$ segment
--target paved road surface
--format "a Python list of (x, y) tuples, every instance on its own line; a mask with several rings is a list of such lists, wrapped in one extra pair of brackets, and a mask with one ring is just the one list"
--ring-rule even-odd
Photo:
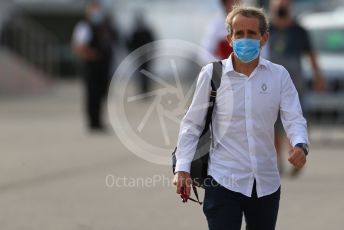
[[(171, 179), (170, 167), (153, 164), (143, 160), (127, 150), (115, 135), (93, 135), (86, 132), (81, 114), (81, 90), (77, 82), (58, 82), (51, 92), (38, 96), (12, 97), (0, 98), (0, 208), (0, 230), (83, 230), (162, 229), (166, 230), (179, 229), (206, 229), (206, 223), (200, 206), (194, 203), (182, 204), (175, 195), (174, 190), (167, 182), (156, 182), (155, 187), (141, 186), (133, 188), (128, 183), (130, 178), (159, 178)], [(282, 197), (277, 229), (286, 230), (292, 229), (313, 230), (321, 230), (325, 229), (338, 230), (343, 229), (344, 207), (344, 168), (343, 137), (344, 130), (328, 128), (325, 133), (315, 126), (312, 132), (313, 145), (306, 170), (298, 179), (294, 180), (287, 177), (282, 179)], [(111, 179), (125, 177), (127, 178), (127, 187), (123, 187), (124, 181), (118, 181), (120, 186), (112, 185)], [(131, 108), (133, 117), (142, 114), (141, 106)]]

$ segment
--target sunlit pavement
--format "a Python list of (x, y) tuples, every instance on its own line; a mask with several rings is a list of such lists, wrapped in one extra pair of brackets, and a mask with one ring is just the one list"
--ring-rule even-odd
[[(89, 134), (84, 127), (82, 113), (82, 90), (78, 82), (63, 82), (42, 95), (0, 98), (0, 151), (1, 155), (0, 166), (0, 229), (9, 230), (20, 229), (31, 230), (62, 230), (77, 229), (81, 230), (134, 229), (207, 229), (201, 206), (194, 203), (183, 204), (176, 195), (174, 189), (169, 183), (172, 177), (170, 167), (150, 163), (129, 152), (121, 143), (115, 134)], [(312, 145), (307, 167), (298, 179), (291, 179), (287, 176), (282, 179), (282, 196), (277, 229), (320, 229), (343, 230), (344, 204), (344, 168), (343, 139), (344, 129), (313, 126), (311, 131)], [(115, 184), (113, 178), (160, 178), (164, 181), (134, 187), (121, 181)]]

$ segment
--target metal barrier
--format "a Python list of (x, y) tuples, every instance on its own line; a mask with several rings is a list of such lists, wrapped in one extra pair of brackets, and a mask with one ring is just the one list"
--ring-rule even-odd
[(47, 30), (23, 15), (17, 16), (12, 15), (8, 17), (3, 22), (1, 33), (1, 45), (5, 48), (23, 59), (27, 62), (43, 72), (48, 76), (52, 76), (59, 72), (58, 70), (57, 53), (58, 42), (56, 38), (50, 34)]

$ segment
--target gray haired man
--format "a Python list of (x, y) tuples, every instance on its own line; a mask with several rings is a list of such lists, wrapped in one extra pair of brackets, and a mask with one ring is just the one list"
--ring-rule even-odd
[[(228, 59), (222, 60), (222, 70), (221, 84), (218, 90), (213, 117), (213, 134), (214, 146), (211, 147), (208, 171), (210, 182), (206, 188), (203, 210), (207, 218), (209, 230), (218, 230), (227, 229), (240, 230), (243, 214), (246, 222), (246, 229), (273, 230), (276, 225), (280, 196), (280, 178), (277, 166), (277, 159), (274, 144), (274, 124), (279, 112), (288, 137), (293, 147), (290, 152), (289, 162), (297, 168), (303, 167), (306, 162), (306, 156), (308, 152), (308, 141), (306, 121), (303, 116), (297, 92), (289, 74), (285, 68), (260, 57), (260, 51), (269, 38), (267, 17), (261, 9), (252, 7), (236, 6), (228, 15), (226, 20), (228, 33), (227, 39), (234, 51)], [(183, 120), (181, 125), (176, 155), (177, 161), (174, 181), (177, 187), (177, 194), (183, 189), (190, 194), (190, 167), (200, 134), (203, 130), (207, 108), (201, 105), (207, 104), (211, 87), (212, 65), (208, 64), (202, 69), (199, 76), (193, 100), (189, 109)]]

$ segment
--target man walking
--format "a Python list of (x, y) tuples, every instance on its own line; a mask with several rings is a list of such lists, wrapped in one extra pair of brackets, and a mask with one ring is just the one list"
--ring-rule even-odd
[[(220, 87), (218, 88), (212, 124), (214, 144), (211, 148), (208, 170), (209, 180), (206, 185), (203, 211), (207, 219), (210, 230), (218, 230), (227, 229), (240, 230), (244, 214), (247, 230), (270, 230), (275, 229), (279, 207), (280, 191), (280, 179), (277, 164), (276, 151), (274, 145), (274, 125), (279, 111), (288, 137), (293, 147), (290, 153), (289, 162), (300, 169), (306, 162), (306, 156), (308, 152), (308, 141), (306, 121), (303, 116), (297, 92), (289, 74), (285, 68), (260, 57), (260, 51), (269, 38), (267, 17), (261, 9), (250, 7), (236, 6), (227, 17), (226, 21), (228, 33), (227, 38), (234, 51), (229, 58), (222, 61), (223, 68)], [(212, 65), (207, 65), (201, 70), (192, 103), (181, 124), (176, 156), (177, 160), (174, 181), (177, 187), (177, 194), (183, 189), (190, 195), (190, 167), (200, 134), (203, 130), (207, 108), (211, 87)]]
[[(291, 5), (291, 0), (270, 0), (271, 20), (271, 24), (269, 32), (270, 37), (268, 43), (262, 51), (262, 56), (267, 58), (273, 62), (283, 65), (288, 71), (298, 92), (301, 104), (301, 106), (305, 112), (303, 104), (304, 94), (306, 87), (306, 83), (302, 71), (302, 57), (307, 56), (313, 71), (314, 81), (314, 90), (317, 92), (323, 92), (325, 85), (324, 77), (320, 69), (314, 49), (312, 47), (308, 32), (292, 18)], [(281, 174), (284, 172), (283, 167), (282, 155), (285, 142), (285, 133), (280, 119), (278, 119), (275, 125), (275, 145), (279, 162), (279, 169)], [(296, 168), (292, 168), (291, 176), (299, 176), (300, 170)]]

